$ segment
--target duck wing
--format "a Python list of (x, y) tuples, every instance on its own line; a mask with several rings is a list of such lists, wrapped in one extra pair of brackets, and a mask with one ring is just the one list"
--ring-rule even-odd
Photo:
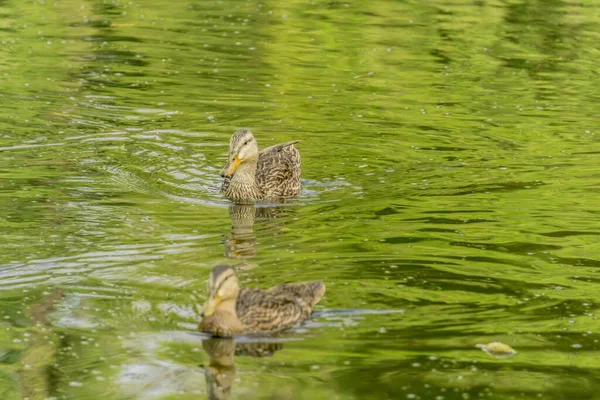
[(236, 304), (236, 310), (237, 316), (244, 327), (244, 333), (272, 333), (291, 328), (298, 325), (310, 316), (301, 303), (292, 293), (279, 291), (274, 293), (268, 290), (248, 289), (241, 289)]
[(316, 303), (321, 299), (324, 294), (326, 289), (325, 284), (321, 281), (315, 281), (313, 282), (286, 284), (281, 284), (270, 289), (268, 291), (272, 293), (285, 293), (292, 294), (301, 304), (307, 311), (309, 315)]
[(298, 194), (300, 189), (300, 154), (294, 145), (300, 141), (296, 140), (275, 145), (266, 148), (260, 151), (257, 166), (256, 178), (259, 186), (268, 197), (281, 197), (292, 196)]

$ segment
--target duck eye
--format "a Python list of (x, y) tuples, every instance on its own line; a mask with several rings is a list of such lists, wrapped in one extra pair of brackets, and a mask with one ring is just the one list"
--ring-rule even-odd
[(248, 141), (244, 142), (244, 145), (247, 145), (248, 143)]

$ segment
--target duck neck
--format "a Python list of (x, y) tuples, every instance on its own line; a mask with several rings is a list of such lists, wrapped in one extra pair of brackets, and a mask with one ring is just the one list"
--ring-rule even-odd
[(229, 299), (221, 302), (215, 312), (209, 316), (204, 316), (199, 323), (198, 327), (200, 331), (221, 337), (229, 337), (243, 332), (244, 328), (236, 313), (236, 299)]
[(261, 197), (261, 192), (256, 181), (257, 159), (250, 159), (240, 164), (231, 179), (228, 190), (230, 196), (237, 200), (249, 200), (259, 198)]
[(234, 299), (230, 299), (224, 300), (219, 303), (218, 312), (221, 313), (226, 314), (230, 314), (236, 318), (237, 318), (236, 307), (236, 298), (232, 298)]
[(237, 315), (236, 308), (236, 298), (230, 299), (221, 302), (218, 309), (213, 316), (215, 324), (214, 332), (219, 336), (229, 336), (240, 333), (244, 331), (243, 327)]
[(231, 180), (232, 183), (243, 183), (245, 184), (254, 183), (256, 178), (257, 159), (250, 159), (240, 164), (236, 171)]

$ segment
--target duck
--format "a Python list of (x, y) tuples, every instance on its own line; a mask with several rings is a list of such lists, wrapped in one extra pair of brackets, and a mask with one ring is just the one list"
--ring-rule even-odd
[(224, 179), (220, 190), (226, 198), (237, 203), (245, 204), (266, 199), (277, 199), (295, 196), (300, 192), (301, 185), (300, 174), (300, 155), (295, 146), (298, 140), (277, 144), (259, 151), (258, 144), (252, 133), (246, 129), (239, 129), (232, 136), (230, 142), (228, 160), (220, 174)]
[(267, 335), (283, 331), (297, 326), (309, 318), (315, 306), (325, 293), (325, 284), (321, 281), (281, 284), (265, 290), (248, 288), (240, 288), (234, 269), (226, 265), (217, 265), (210, 272), (208, 283), (208, 298), (203, 306), (202, 318), (198, 326), (199, 331), (218, 337), (230, 337), (241, 334), (248, 335)]

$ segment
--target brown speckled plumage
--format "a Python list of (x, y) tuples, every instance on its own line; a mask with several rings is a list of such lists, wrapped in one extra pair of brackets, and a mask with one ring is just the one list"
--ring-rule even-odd
[[(259, 152), (256, 141), (251, 132), (241, 128), (233, 134), (230, 143), (228, 161), (222, 172), (224, 180), (220, 191), (230, 200), (240, 203), (245, 203), (263, 199), (274, 199), (298, 195), (301, 186), (300, 173), (300, 155), (294, 144), (299, 141), (292, 141), (268, 147)], [(235, 167), (236, 157), (240, 159), (239, 165)]]
[(254, 289), (239, 289), (236, 277), (232, 269), (226, 266), (216, 266), (211, 272), (209, 283), (209, 298), (205, 306), (205, 315), (198, 326), (201, 331), (217, 336), (231, 336), (235, 334), (268, 334), (277, 332), (297, 326), (310, 317), (314, 306), (321, 298), (325, 292), (325, 286), (323, 281), (291, 284), (282, 284), (266, 290)]

